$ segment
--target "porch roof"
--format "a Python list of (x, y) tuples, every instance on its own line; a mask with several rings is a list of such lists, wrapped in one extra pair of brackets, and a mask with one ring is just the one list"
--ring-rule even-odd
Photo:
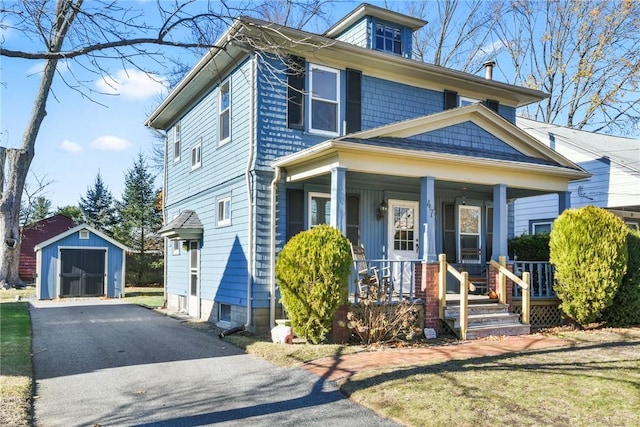
[[(288, 182), (298, 181), (329, 173), (334, 167), (343, 167), (350, 171), (406, 177), (434, 176), (438, 180), (465, 182), (489, 185), (504, 183), (510, 186), (551, 192), (566, 191), (569, 180), (581, 179), (591, 176), (588, 172), (543, 144), (500, 116), (480, 104), (454, 109), (332, 139), (299, 152), (275, 160), (272, 166), (286, 169)], [(502, 142), (505, 149), (491, 149), (468, 146), (415, 137), (470, 121)]]
[(166, 237), (173, 240), (177, 239), (182, 240), (186, 240), (201, 239), (203, 232), (203, 226), (196, 212), (192, 210), (185, 210), (179, 214), (176, 218), (171, 221), (159, 230), (159, 234), (163, 237)]

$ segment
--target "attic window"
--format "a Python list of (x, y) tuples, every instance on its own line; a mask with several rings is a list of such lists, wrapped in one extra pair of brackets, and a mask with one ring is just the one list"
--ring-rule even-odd
[(84, 240), (89, 239), (89, 231), (87, 230), (80, 230), (79, 233), (79, 239), (83, 239)]
[(398, 55), (402, 55), (402, 30), (398, 27), (383, 23), (376, 23), (375, 40), (375, 49), (383, 51), (393, 53)]

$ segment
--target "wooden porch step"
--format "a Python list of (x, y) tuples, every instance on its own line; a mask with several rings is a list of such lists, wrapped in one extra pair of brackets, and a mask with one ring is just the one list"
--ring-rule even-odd
[[(530, 333), (530, 325), (524, 325), (520, 323), (520, 315), (509, 312), (509, 306), (486, 298), (469, 300), (468, 313), (468, 327), (466, 335), (466, 339), (475, 339), (490, 336), (521, 335)], [(460, 306), (458, 301), (447, 301), (447, 305), (445, 308), (445, 323), (456, 335), (460, 336), (459, 321)]]

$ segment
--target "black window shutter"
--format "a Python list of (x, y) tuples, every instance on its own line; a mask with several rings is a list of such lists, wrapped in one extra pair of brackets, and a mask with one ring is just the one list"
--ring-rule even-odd
[(360, 226), (359, 221), (360, 217), (359, 206), (359, 195), (348, 195), (346, 200), (347, 204), (346, 217), (347, 222), (346, 227), (347, 227), (346, 232), (347, 237), (353, 245), (359, 245), (360, 230)]
[(304, 130), (304, 102), (305, 80), (305, 62), (304, 58), (294, 56), (288, 57), (289, 67), (287, 74), (287, 127), (294, 129)]
[(350, 69), (346, 69), (346, 118), (346, 134), (361, 131), (361, 78), (362, 76), (361, 71)]
[(499, 107), (499, 102), (494, 100), (490, 100), (488, 99), (484, 101), (484, 105), (488, 108), (492, 110), (497, 113), (498, 113)]
[(455, 108), (458, 106), (458, 96), (457, 92), (445, 90), (444, 93), (444, 110)]
[(287, 192), (287, 211), (286, 234), (286, 240), (288, 241), (292, 237), (304, 230), (304, 191), (300, 189), (289, 189)]

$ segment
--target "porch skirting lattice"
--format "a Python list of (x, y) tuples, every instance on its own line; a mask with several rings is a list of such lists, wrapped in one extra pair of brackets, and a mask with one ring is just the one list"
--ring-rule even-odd
[[(549, 299), (541, 299), (531, 300), (530, 324), (532, 328), (544, 328), (560, 326), (565, 324), (563, 313), (559, 308), (560, 300), (556, 298)], [(512, 307), (514, 313), (521, 314), (522, 312), (522, 300), (513, 300)]]

